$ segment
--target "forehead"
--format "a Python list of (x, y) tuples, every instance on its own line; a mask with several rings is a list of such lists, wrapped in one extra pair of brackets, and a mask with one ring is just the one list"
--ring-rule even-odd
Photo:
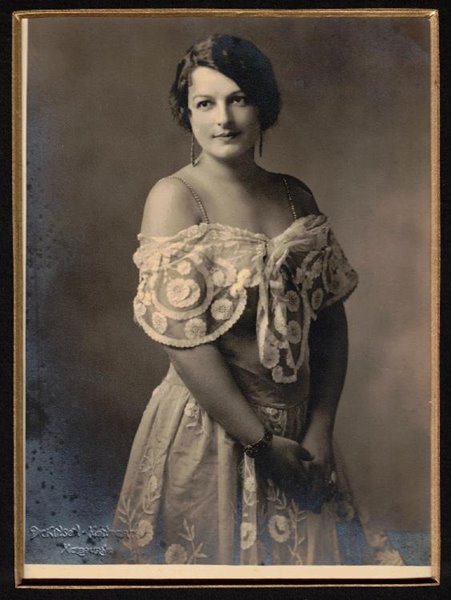
[(202, 67), (196, 67), (191, 74), (191, 83), (188, 89), (189, 96), (200, 95), (226, 95), (240, 91), (240, 88), (237, 83), (220, 72), (210, 68), (201, 66)]

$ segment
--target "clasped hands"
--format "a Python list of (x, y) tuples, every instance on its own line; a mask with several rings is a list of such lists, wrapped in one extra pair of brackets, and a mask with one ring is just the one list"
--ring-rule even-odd
[(332, 452), (330, 443), (317, 444), (309, 445), (310, 451), (296, 441), (274, 435), (270, 450), (260, 457), (256, 458), (256, 466), (259, 473), (262, 477), (271, 479), (283, 490), (296, 501), (300, 508), (320, 513), (323, 503), (331, 499), (334, 491), (334, 476)]

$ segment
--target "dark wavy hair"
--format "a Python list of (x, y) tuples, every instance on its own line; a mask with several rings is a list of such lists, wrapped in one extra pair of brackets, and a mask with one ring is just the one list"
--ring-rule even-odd
[(204, 66), (218, 71), (234, 81), (247, 96), (250, 103), (258, 107), (260, 124), (262, 131), (266, 130), (276, 123), (280, 109), (280, 95), (272, 66), (268, 58), (250, 41), (229, 35), (214, 34), (192, 46), (177, 65), (176, 76), (170, 92), (170, 102), (172, 113), (176, 121), (186, 130), (191, 131), (188, 108), (188, 88), (191, 83), (191, 74), (198, 66)]

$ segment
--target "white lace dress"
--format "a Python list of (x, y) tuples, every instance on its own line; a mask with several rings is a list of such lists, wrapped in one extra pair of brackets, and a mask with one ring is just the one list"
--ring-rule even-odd
[[(245, 397), (265, 424), (277, 434), (301, 441), (309, 402), (309, 326), (323, 308), (346, 298), (357, 286), (357, 276), (346, 259), (323, 213), (297, 218), (288, 229), (275, 238), (224, 225), (203, 223), (185, 229), (171, 237), (143, 238), (134, 258), (141, 277), (134, 305), (135, 319), (149, 336), (160, 343), (183, 348), (216, 341)], [(242, 448), (200, 406), (171, 366), (162, 383), (154, 390), (135, 437), (112, 529), (125, 532), (116, 549), (116, 561), (133, 563), (208, 564), (339, 564), (345, 562), (401, 562), (383, 535), (367, 540), (340, 474), (333, 499), (314, 512), (268, 479), (259, 478), (252, 459), (243, 454)]]

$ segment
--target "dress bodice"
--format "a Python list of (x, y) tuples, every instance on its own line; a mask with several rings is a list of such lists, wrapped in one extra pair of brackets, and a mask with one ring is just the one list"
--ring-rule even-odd
[(243, 350), (243, 361), (247, 355), (244, 340), (253, 345), (261, 367), (270, 374), (273, 382), (289, 384), (297, 381), (299, 372), (308, 357), (308, 336), (310, 324), (323, 308), (348, 297), (357, 285), (357, 275), (348, 262), (332, 231), (326, 215), (316, 214), (297, 218), (284, 232), (273, 238), (243, 229), (219, 224), (201, 223), (182, 230), (173, 236), (147, 238), (139, 234), (140, 245), (133, 258), (140, 271), (140, 281), (134, 303), (135, 319), (150, 337), (161, 343), (177, 347), (192, 347), (219, 339), (224, 351), (240, 367), (240, 342)]

